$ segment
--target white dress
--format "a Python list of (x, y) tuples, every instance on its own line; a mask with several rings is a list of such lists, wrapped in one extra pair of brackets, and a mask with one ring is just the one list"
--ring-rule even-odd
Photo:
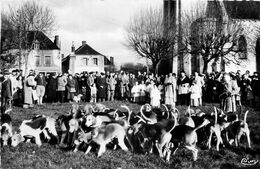
[(151, 99), (150, 103), (152, 107), (158, 107), (160, 106), (161, 94), (158, 88), (154, 85), (155, 86), (151, 86), (150, 91), (150, 99)]
[(140, 95), (140, 86), (138, 85), (134, 85), (131, 90), (132, 97), (139, 97)]
[(201, 89), (200, 91), (201, 87), (199, 85), (195, 84), (193, 84), (190, 88), (191, 95), (190, 96), (191, 99), (197, 99), (201, 97)]
[(176, 89), (177, 85), (176, 79), (173, 77), (169, 77), (167, 78), (166, 78), (164, 83), (165, 85), (165, 104), (172, 105), (177, 101)]

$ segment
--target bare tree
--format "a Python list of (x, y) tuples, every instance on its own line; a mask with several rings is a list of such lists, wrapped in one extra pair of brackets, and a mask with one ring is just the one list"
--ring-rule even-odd
[(247, 36), (247, 33), (251, 33), (249, 31), (245, 31), (245, 29), (248, 29), (247, 25), (242, 22), (228, 18), (225, 19), (222, 15), (220, 18), (214, 18), (206, 17), (206, 10), (202, 10), (204, 5), (203, 4), (193, 8), (187, 13), (183, 15), (184, 28), (182, 52), (201, 57), (204, 63), (203, 72), (206, 73), (208, 68), (209, 63), (214, 60), (215, 61), (220, 61), (222, 65), (231, 63), (239, 65), (245, 60), (241, 58), (241, 54), (245, 53), (246, 48), (239, 48), (238, 45), (241, 35)]
[[(16, 8), (13, 8), (10, 4), (7, 16), (8, 23), (10, 24), (11, 29), (5, 30), (8, 31), (14, 31), (15, 33), (13, 37), (11, 38), (16, 38), (16, 42), (15, 46), (19, 49), (20, 49), (19, 66), (21, 63), (22, 58), (24, 58), (25, 66), (25, 72), (27, 72), (28, 55), (33, 48), (33, 45), (36, 40), (39, 33), (42, 32), (48, 35), (54, 30), (55, 26), (55, 17), (52, 10), (51, 9), (40, 4), (36, 1), (26, 1)], [(12, 49), (14, 48), (9, 48)]]
[(198, 29), (190, 36), (185, 38), (184, 43), (186, 47), (185, 51), (189, 53), (194, 55), (198, 55), (202, 57), (204, 63), (203, 72), (206, 73), (208, 68), (208, 64), (213, 60), (217, 61), (221, 59), (222, 64), (229, 63), (231, 62), (240, 65), (241, 61), (236, 53), (241, 52), (237, 47), (237, 43), (244, 29), (240, 23), (229, 22), (226, 26), (226, 30), (221, 29), (223, 28), (218, 28), (218, 21), (213, 20), (209, 20), (199, 19), (193, 24), (199, 24), (194, 26)]
[[(18, 51), (12, 51), (11, 53), (10, 49), (15, 49), (17, 48), (17, 44), (16, 42), (17, 40), (15, 36), (16, 32), (12, 28), (10, 21), (8, 19), (7, 15), (6, 15), (3, 13), (1, 13), (1, 35), (5, 34), (4, 35), (6, 36), (1, 36), (1, 43), (0, 66), (0, 71), (3, 72), (15, 66), (16, 62), (16, 58), (17, 58), (19, 54)], [(10, 31), (4, 31), (6, 30), (12, 30)]]
[(153, 69), (156, 72), (159, 62), (164, 59), (168, 59), (168, 55), (175, 43), (176, 34), (174, 30), (176, 30), (172, 26), (172, 24), (166, 24), (163, 18), (163, 13), (161, 9), (157, 9), (149, 8), (151, 9), (144, 10), (134, 16), (131, 20), (127, 28), (126, 27), (127, 33), (127, 42), (126, 46), (130, 49), (137, 53), (140, 57), (149, 59), (152, 63)]
[(187, 53), (193, 55), (201, 57), (204, 63), (203, 72), (206, 73), (209, 65), (212, 61), (219, 62), (223, 65), (232, 63), (233, 64), (239, 65), (245, 61), (246, 61), (246, 57), (242, 59), (243, 55), (247, 53), (246, 49), (250, 48), (251, 43), (246, 45), (249, 47), (240, 47), (240, 41), (242, 36), (247, 37), (247, 41), (253, 41), (255, 34), (251, 32), (256, 30), (251, 25), (256, 25), (255, 23), (247, 24), (240, 20), (236, 20), (223, 15), (225, 13), (219, 14), (213, 14), (218, 17), (214, 18), (206, 16), (206, 10), (204, 10), (206, 5), (200, 2), (196, 7), (196, 5), (189, 11), (183, 15), (183, 20), (184, 24), (183, 29), (183, 44), (181, 52)]

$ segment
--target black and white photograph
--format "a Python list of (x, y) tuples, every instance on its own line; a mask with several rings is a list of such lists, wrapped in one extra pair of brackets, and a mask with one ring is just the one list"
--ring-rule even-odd
[(0, 22), (0, 114), (0, 169), (180, 169), (256, 169), (260, 167), (260, 0), (0, 0), (1, 17)]

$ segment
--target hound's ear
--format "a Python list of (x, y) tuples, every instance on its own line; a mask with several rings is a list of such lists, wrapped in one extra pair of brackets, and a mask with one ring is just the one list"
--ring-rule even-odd
[(19, 142), (24, 142), (25, 140), (25, 138), (23, 136), (19, 135)]
[(27, 122), (26, 125), (27, 125), (34, 129), (39, 129), (40, 127), (41, 131), (46, 125), (47, 119), (45, 118), (40, 118), (38, 119), (37, 119), (31, 122)]

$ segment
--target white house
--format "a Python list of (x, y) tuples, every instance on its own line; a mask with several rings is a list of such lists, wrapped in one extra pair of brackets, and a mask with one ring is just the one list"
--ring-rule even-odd
[(114, 66), (113, 61), (113, 57), (110, 57), (110, 60), (105, 56), (101, 54), (95, 50), (86, 43), (86, 41), (82, 41), (82, 45), (75, 50), (74, 43), (72, 46), (71, 53), (66, 57), (62, 59), (62, 71), (64, 72), (68, 72), (72, 74), (86, 72), (103, 72), (107, 70), (111, 72)]
[(61, 72), (61, 59), (62, 61), (60, 50), (60, 43), (59, 36), (55, 36), (54, 42), (53, 42), (45, 35), (41, 32), (38, 34), (38, 38), (35, 39), (37, 40), (33, 42), (33, 50), (29, 53), (28, 66), (29, 70), (32, 69), (36, 69), (40, 72), (49, 73), (53, 72), (58, 73), (56, 72)]
[[(56, 35), (54, 41), (51, 41), (43, 32), (37, 31), (28, 31), (26, 40), (22, 46), (21, 57), (20, 62), (18, 58), (17, 58), (15, 66), (13, 69), (19, 69), (19, 61), (20, 63), (20, 69), (24, 71), (25, 76), (29, 71), (30, 70), (37, 70), (38, 72), (49, 73), (53, 72), (58, 73), (56, 72), (61, 72), (61, 62), (60, 45), (59, 36)], [(15, 52), (19, 51), (18, 45), (13, 48), (5, 52)], [(8, 43), (3, 40), (2, 43)], [(11, 30), (7, 30), (5, 31), (9, 31)], [(28, 52), (29, 50), (29, 53), (25, 53)]]

